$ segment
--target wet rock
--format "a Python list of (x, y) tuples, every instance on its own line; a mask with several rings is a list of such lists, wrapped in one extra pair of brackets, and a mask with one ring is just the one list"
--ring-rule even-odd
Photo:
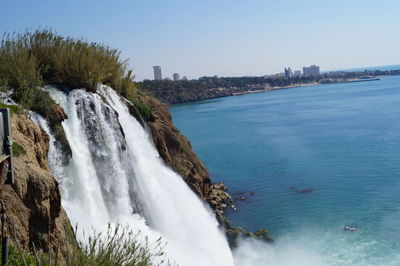
[(267, 230), (263, 229), (257, 230), (257, 231), (253, 233), (247, 231), (240, 227), (233, 227), (228, 219), (224, 218), (224, 220), (220, 223), (224, 225), (226, 234), (228, 241), (229, 244), (231, 248), (236, 248), (238, 244), (238, 241), (241, 239), (251, 238), (256, 239), (270, 243), (274, 241), (273, 240), (269, 234)]
[(303, 189), (296, 187), (290, 187), (290, 190), (292, 190), (298, 193), (309, 193), (314, 192), (314, 189), (310, 188), (303, 188)]
[(343, 231), (356, 232), (358, 231), (357, 227), (353, 226), (345, 226), (343, 229), (345, 230)]

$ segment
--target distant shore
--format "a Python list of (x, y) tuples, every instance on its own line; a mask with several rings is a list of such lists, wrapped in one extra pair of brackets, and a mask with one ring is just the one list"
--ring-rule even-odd
[(384, 71), (377, 70), (373, 71), (355, 72), (341, 72), (323, 73), (319, 75), (313, 76), (279, 77), (259, 76), (231, 77), (203, 77), (193, 80), (180, 80), (176, 81), (168, 80), (147, 80), (134, 84), (140, 89), (152, 95), (168, 105), (195, 102), (210, 99), (254, 93), (283, 89), (287, 89), (299, 87), (339, 83), (364, 82), (378, 80), (383, 77), (400, 75), (400, 69), (396, 70)]
[[(330, 82), (325, 82), (327, 83), (321, 82), (315, 82), (305, 83), (295, 84), (284, 86), (267, 86), (263, 89), (250, 90), (234, 93), (231, 95), (226, 95), (229, 96), (233, 96), (249, 94), (254, 93), (264, 92), (276, 90), (286, 89), (290, 89), (294, 88), (311, 86), (320, 85), (335, 84), (342, 83), (363, 82), (380, 80), (381, 77), (373, 77), (375, 78), (361, 79), (349, 79), (333, 80)], [(220, 97), (216, 97), (214, 98), (218, 98)]]

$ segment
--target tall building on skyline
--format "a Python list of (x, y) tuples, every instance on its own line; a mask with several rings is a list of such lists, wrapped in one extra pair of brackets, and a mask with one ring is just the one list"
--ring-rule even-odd
[(306, 76), (316, 76), (320, 75), (320, 70), (319, 66), (313, 65), (312, 65), (308, 67), (303, 67), (303, 75)]
[(285, 77), (288, 78), (292, 77), (293, 75), (292, 71), (290, 67), (284, 69)]
[(179, 81), (180, 80), (179, 73), (174, 73), (173, 76), (173, 80), (175, 81)]
[(154, 74), (154, 79), (157, 80), (162, 80), (161, 66), (153, 66)]

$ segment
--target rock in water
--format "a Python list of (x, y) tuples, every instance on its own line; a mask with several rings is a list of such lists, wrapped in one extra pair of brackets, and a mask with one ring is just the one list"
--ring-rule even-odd
[(357, 227), (353, 226), (345, 226), (344, 229), (344, 231), (356, 232), (357, 231)]

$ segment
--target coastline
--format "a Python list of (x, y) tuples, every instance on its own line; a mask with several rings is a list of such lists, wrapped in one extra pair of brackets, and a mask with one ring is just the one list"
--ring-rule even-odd
[(175, 81), (167, 80), (147, 80), (142, 82), (134, 83), (138, 88), (158, 99), (167, 105), (181, 104), (217, 98), (275, 90), (317, 85), (339, 83), (362, 82), (377, 80), (383, 77), (400, 75), (400, 69), (391, 71), (359, 72), (340, 72), (324, 73), (317, 76), (283, 77), (254, 76), (236, 77), (202, 77), (198, 79), (190, 80), (179, 80)]
[[(379, 76), (378, 77), (365, 79), (353, 79), (335, 80), (331, 82), (322, 83), (320, 82), (314, 82), (306, 83), (294, 84), (286, 86), (278, 86), (270, 87), (272, 86), (267, 87), (267, 86), (263, 89), (249, 90), (241, 92), (233, 93), (231, 95), (227, 95), (199, 100), (199, 101), (213, 99), (231, 96), (236, 96), (248, 94), (266, 92), (276, 90), (289, 89), (319, 85), (337, 84), (342, 83), (343, 83), (366, 82), (379, 80), (383, 77)], [(184, 103), (169, 104), (172, 105), (188, 103), (190, 102), (182, 102)], [(197, 101), (190, 101), (193, 102), (199, 102)]]

